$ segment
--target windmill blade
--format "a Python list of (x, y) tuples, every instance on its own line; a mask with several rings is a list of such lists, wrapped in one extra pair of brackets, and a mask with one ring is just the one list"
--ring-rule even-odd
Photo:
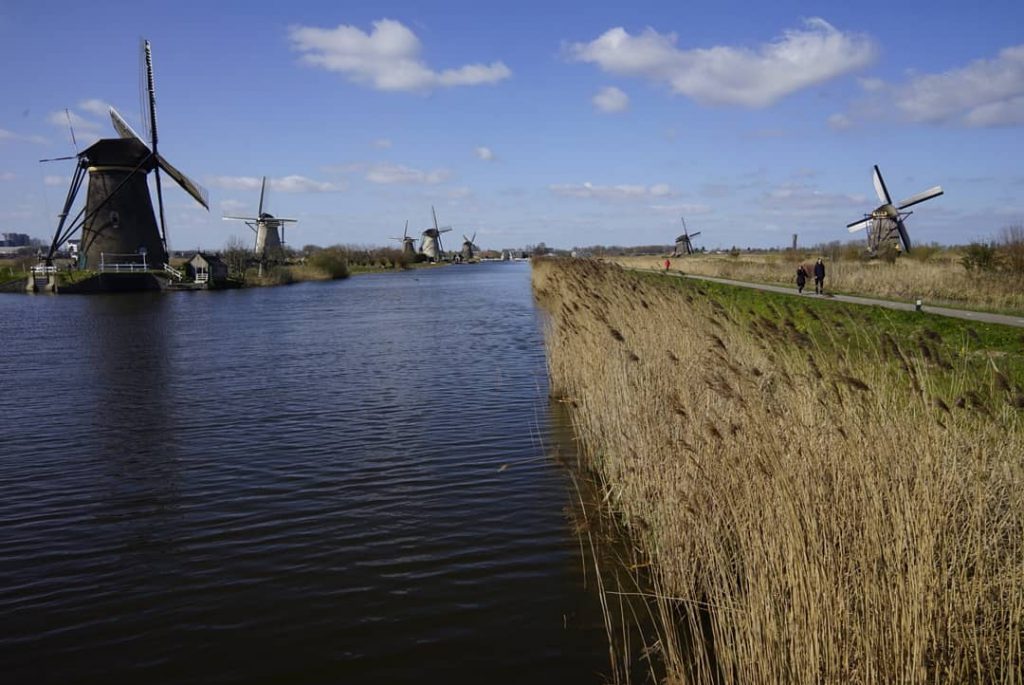
[(891, 198), (886, 187), (878, 166), (879, 165), (874, 165), (873, 176), (873, 181), (879, 201), (883, 204), (892, 204)]
[(112, 124), (114, 128), (121, 138), (134, 139), (143, 144), (150, 151), (150, 146), (143, 140), (117, 111), (114, 107), (109, 107), (109, 113), (111, 118)]
[(446, 227), (437, 228), (438, 233), (441, 234), (439, 233), (449, 232), (453, 230), (454, 229), (450, 226), (446, 226)]
[(871, 217), (848, 224), (847, 227), (849, 232), (853, 233), (858, 231), (867, 229), (870, 225), (872, 221)]
[(208, 196), (207, 191), (201, 186), (190, 179), (168, 162), (165, 158), (158, 154), (157, 157), (158, 166), (162, 169), (169, 175), (190, 195), (205, 208), (209, 211)]
[(436, 210), (433, 205), (431, 207), (432, 211), (434, 226), (435, 229), (438, 229), (438, 222), (436, 214)]
[(408, 218), (405, 222), (405, 227), (403, 235), (403, 239), (407, 238), (408, 236)]
[(477, 234), (475, 231), (470, 241), (471, 243), (475, 243), (475, 238)]
[(908, 254), (911, 250), (911, 245), (908, 233), (902, 218), (897, 220), (897, 227), (904, 249)]
[(910, 197), (899, 203), (898, 207), (900, 210), (905, 209), (919, 203), (944, 194), (944, 192), (941, 186), (935, 186)]
[(699, 231), (692, 234), (689, 234), (688, 238), (692, 238), (700, 235), (702, 233)]
[(264, 198), (266, 186), (266, 176), (263, 176), (262, 180), (261, 191), (258, 210), (258, 216), (263, 216), (263, 210)]
[(222, 220), (234, 220), (247, 221), (247, 222), (251, 221), (255, 222), (260, 220), (258, 218), (250, 217), (228, 216), (222, 216)]

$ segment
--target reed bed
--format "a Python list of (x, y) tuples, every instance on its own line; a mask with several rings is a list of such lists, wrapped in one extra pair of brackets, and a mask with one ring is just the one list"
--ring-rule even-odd
[(604, 487), (604, 497), (650, 562), (658, 634), (649, 647), (664, 663), (672, 683), (1021, 683), (1024, 600), (1024, 346), (1019, 331), (936, 321), (930, 317), (779, 296), (632, 272), (592, 261), (540, 260), (533, 267), (534, 294), (548, 313), (547, 344), (552, 393), (569, 405), (582, 448)]
[[(1024, 312), (1024, 280), (1019, 273), (1003, 272), (967, 271), (956, 253), (938, 253), (924, 260), (904, 257), (891, 264), (881, 260), (841, 259), (826, 259), (826, 286), (830, 292), (869, 295), (890, 299), (913, 300), (921, 297), (926, 303), (977, 307), (995, 311)], [(771, 284), (794, 284), (796, 267), (803, 262), (810, 272), (816, 256), (784, 253), (742, 253), (736, 257), (725, 254), (690, 255), (672, 260), (672, 269), (692, 274)], [(663, 268), (664, 257), (648, 256), (644, 257), (608, 257), (603, 259), (628, 267), (655, 269)]]

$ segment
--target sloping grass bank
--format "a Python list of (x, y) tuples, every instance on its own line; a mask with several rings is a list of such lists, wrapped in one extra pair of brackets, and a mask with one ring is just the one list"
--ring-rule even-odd
[(1021, 682), (1024, 610), (1024, 342), (1019, 331), (916, 314), (841, 305), (624, 271), (613, 265), (567, 260), (535, 262), (533, 276), (535, 296), (549, 314), (547, 342), (552, 391), (570, 405), (579, 441), (605, 487), (606, 498), (647, 556), (655, 577), (660, 632), (655, 649), (674, 681), (701, 683)]
[[(909, 301), (921, 298), (928, 304), (976, 308), (1009, 313), (1024, 313), (1024, 279), (1019, 274), (976, 271), (967, 271), (956, 254), (947, 254), (924, 259), (904, 257), (891, 264), (881, 260), (866, 261), (858, 259), (826, 260), (826, 288), (831, 292), (862, 295)], [(693, 255), (672, 259), (672, 269), (695, 275), (710, 276), (759, 283), (794, 285), (796, 267), (803, 262), (810, 269), (817, 255), (802, 253), (744, 253), (736, 257), (725, 255)], [(609, 257), (605, 259), (627, 266), (660, 269), (665, 257), (644, 257)]]

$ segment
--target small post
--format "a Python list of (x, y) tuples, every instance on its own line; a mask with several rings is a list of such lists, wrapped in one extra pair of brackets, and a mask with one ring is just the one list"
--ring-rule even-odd
[(915, 311), (921, 312), (922, 310), (922, 299), (918, 298), (915, 303)]

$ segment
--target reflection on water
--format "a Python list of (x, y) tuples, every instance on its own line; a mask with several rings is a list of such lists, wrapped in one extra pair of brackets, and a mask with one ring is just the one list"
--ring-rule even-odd
[(607, 644), (598, 601), (580, 563), (580, 545), (564, 512), (574, 496), (565, 472), (545, 451), (568, 440), (561, 416), (549, 413), (543, 351), (525, 265), (492, 264), (359, 277), (344, 282), (228, 292), (96, 297), (3, 297), (0, 302), (2, 432), (0, 454), (0, 662), (9, 682), (419, 682), (440, 677), (450, 682), (600, 682), (608, 669)]

